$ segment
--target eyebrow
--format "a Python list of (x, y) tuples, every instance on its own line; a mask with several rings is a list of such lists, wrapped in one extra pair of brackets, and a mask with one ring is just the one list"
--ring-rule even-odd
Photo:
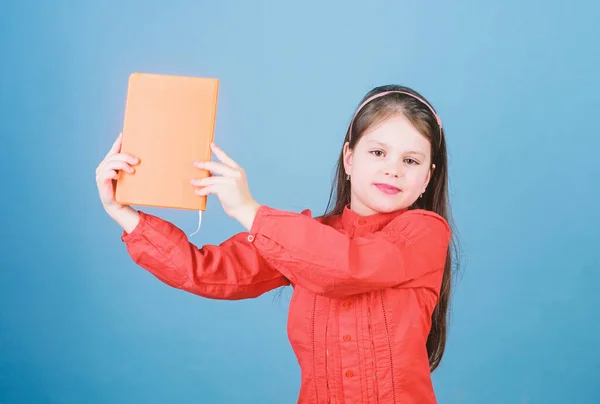
[[(376, 140), (369, 140), (369, 143), (375, 143), (380, 145), (384, 147), (389, 147), (387, 144)], [(418, 154), (422, 156), (425, 156), (425, 154), (421, 152), (411, 150), (404, 153), (411, 154)]]

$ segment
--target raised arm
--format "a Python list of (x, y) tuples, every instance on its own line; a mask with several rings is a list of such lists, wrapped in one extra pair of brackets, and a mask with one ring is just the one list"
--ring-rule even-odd
[(392, 287), (399, 287), (411, 284), (438, 289), (442, 278), (451, 233), (448, 224), (440, 215), (424, 210), (409, 210), (396, 218), (380, 231), (363, 237), (352, 238), (310, 216), (308, 210), (300, 214), (278, 210), (262, 205), (257, 212), (249, 232), (255, 236), (253, 243), (261, 254), (288, 279), (318, 294), (341, 298), (345, 296)]
[(258, 252), (255, 245), (249, 239), (250, 233), (238, 233), (219, 245), (206, 245), (200, 248), (191, 243), (183, 231), (169, 222), (141, 211), (136, 211), (140, 218), (129, 233), (124, 226), (121, 238), (134, 262), (151, 273), (165, 284), (206, 298), (236, 300), (257, 297), (266, 292), (281, 286), (289, 285), (289, 281), (266, 261)]

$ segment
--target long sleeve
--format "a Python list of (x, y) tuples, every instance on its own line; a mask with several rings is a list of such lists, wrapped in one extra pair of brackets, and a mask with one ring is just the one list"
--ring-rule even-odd
[[(312, 217), (308, 210), (300, 214), (278, 210), (263, 205), (259, 209), (249, 232), (255, 236), (254, 244), (263, 256), (288, 279), (315, 293), (336, 298), (392, 287), (400, 287), (409, 283), (431, 286), (434, 290), (439, 289), (447, 254), (447, 250), (450, 239), (450, 229), (446, 221), (435, 213), (423, 210), (410, 210), (396, 217), (381, 230), (363, 237), (352, 238)], [(429, 279), (420, 283), (419, 278)]]
[(152, 215), (139, 211), (140, 221), (131, 233), (123, 232), (121, 238), (134, 262), (151, 273), (160, 280), (170, 286), (208, 298), (234, 300), (257, 297), (266, 292), (281, 286), (289, 285), (289, 281), (259, 254), (248, 233), (243, 232), (236, 234), (219, 245), (206, 245), (200, 248), (190, 243), (184, 232), (171, 223)]

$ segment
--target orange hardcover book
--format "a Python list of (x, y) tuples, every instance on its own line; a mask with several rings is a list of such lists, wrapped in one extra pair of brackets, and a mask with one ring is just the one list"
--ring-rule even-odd
[(191, 178), (202, 178), (211, 175), (209, 171), (199, 169), (193, 166), (193, 162), (199, 160), (210, 160), (212, 152), (209, 146), (214, 138), (219, 84), (219, 80), (214, 78), (203, 78), (144, 73), (135, 72), (129, 77), (123, 128), (121, 152), (132, 154), (141, 160), (134, 166), (135, 172), (131, 174), (122, 171), (116, 183), (115, 199), (122, 204), (193, 210), (206, 210), (206, 196), (201, 196), (194, 193), (194, 188), (190, 182)]

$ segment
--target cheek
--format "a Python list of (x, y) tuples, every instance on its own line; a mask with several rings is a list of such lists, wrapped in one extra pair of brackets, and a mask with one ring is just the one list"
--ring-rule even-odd
[(414, 188), (418, 190), (420, 190), (423, 186), (424, 185), (427, 178), (427, 172), (422, 172), (422, 170), (415, 170), (405, 177), (405, 184), (410, 188)]
[(363, 186), (368, 183), (372, 181), (373, 177), (371, 174), (364, 170), (358, 170), (354, 171), (353, 179), (353, 183), (358, 186)]
[(371, 161), (369, 161), (363, 156), (355, 156), (353, 161), (352, 168), (353, 177), (357, 179), (372, 178), (373, 173), (377, 171), (377, 164), (375, 164)]

